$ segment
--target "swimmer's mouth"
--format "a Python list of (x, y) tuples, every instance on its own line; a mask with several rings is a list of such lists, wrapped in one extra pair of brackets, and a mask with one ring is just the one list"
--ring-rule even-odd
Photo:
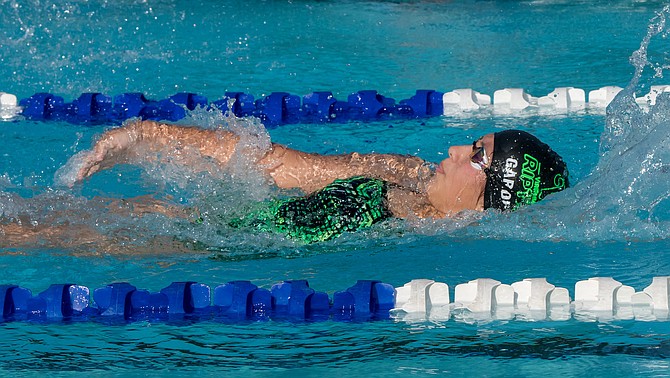
[(445, 173), (443, 169), (442, 168), (441, 163), (437, 165), (436, 169), (435, 169), (437, 173), (445, 174), (443, 173)]

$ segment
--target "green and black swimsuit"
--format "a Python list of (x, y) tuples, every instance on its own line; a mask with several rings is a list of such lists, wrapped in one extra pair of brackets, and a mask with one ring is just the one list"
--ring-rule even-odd
[(233, 221), (229, 225), (237, 227), (252, 227), (263, 231), (278, 232), (286, 235), (291, 238), (298, 239), (308, 243), (327, 240), (340, 235), (344, 232), (357, 230), (392, 217), (387, 202), (387, 195), (388, 183), (382, 180), (364, 177), (353, 177), (348, 179), (340, 179), (315, 192), (303, 197), (298, 197), (273, 201), (265, 208)]

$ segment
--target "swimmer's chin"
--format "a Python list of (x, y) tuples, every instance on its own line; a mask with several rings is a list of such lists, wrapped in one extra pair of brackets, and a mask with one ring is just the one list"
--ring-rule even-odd
[(86, 161), (90, 160), (90, 157), (94, 152), (86, 150), (85, 151), (81, 151), (71, 157), (63, 166), (58, 169), (54, 175), (54, 183), (56, 187), (63, 187), (72, 188), (77, 182), (81, 181), (80, 172), (83, 168)]

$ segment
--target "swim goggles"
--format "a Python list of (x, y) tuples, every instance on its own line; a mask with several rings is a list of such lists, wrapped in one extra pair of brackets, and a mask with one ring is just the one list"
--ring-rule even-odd
[(483, 145), (477, 147), (477, 141), (473, 142), (472, 152), (470, 155), (470, 163), (472, 167), (478, 170), (485, 170), (489, 163), (486, 151)]

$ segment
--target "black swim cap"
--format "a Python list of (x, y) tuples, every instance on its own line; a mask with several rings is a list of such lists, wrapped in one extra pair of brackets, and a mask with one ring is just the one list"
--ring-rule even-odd
[(515, 210), (521, 206), (539, 201), (549, 194), (560, 191), (569, 186), (567, 167), (562, 158), (547, 145), (534, 136), (526, 132), (517, 130), (506, 130), (494, 134), (494, 148), (492, 161), (489, 168), (485, 170), (487, 177), (484, 196), (484, 209), (493, 208), (501, 210)]

